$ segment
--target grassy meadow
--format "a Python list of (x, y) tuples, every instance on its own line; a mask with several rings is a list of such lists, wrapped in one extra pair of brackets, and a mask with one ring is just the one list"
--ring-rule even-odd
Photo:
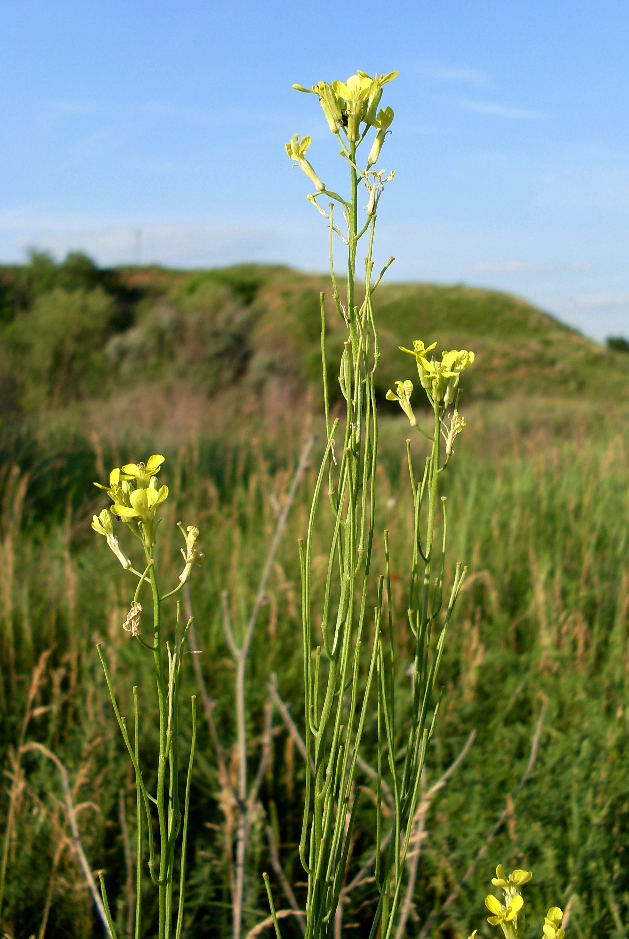
[[(278, 910), (289, 907), (283, 877), (301, 904), (304, 879), (298, 853), (305, 772), (297, 737), (303, 711), (298, 540), (304, 533), (326, 431), (319, 407), (319, 292), (324, 278), (254, 265), (195, 273), (148, 268), (101, 271), (78, 253), (58, 264), (38, 253), (26, 265), (0, 269), (0, 400), (5, 418), (0, 430), (0, 723), (2, 868), (0, 924), (9, 939), (85, 939), (103, 934), (77, 848), (77, 832), (91, 871), (106, 870), (111, 909), (120, 934), (132, 936), (134, 780), (114, 719), (95, 644), (103, 643), (124, 714), (132, 715), (132, 685), (143, 687), (145, 662), (123, 628), (130, 592), (120, 566), (89, 526), (105, 503), (92, 481), (106, 482), (111, 467), (164, 453), (163, 479), (172, 491), (161, 525), (170, 534), (177, 520), (199, 526), (204, 556), (185, 602), (194, 613), (194, 631), (183, 673), (183, 694), (199, 695), (199, 728), (191, 794), (186, 939), (230, 936), (235, 814), (224, 780), (237, 774), (235, 664), (221, 621), (227, 608), (237, 639), (246, 631), (280, 515), (307, 442), (313, 440), (263, 592), (246, 669), (248, 764), (254, 778), (264, 757), (245, 868), (244, 936), (269, 916), (262, 872), (268, 870)], [(410, 661), (412, 638), (406, 621), (405, 566), (414, 533), (406, 460), (407, 422), (383, 396), (408, 365), (396, 348), (418, 338), (477, 351), (477, 363), (464, 378), (466, 423), (447, 482), (451, 558), (470, 566), (439, 671), (440, 712), (427, 757), (421, 817), (409, 870), (414, 882), (404, 936), (489, 937), (484, 900), (497, 864), (535, 872), (526, 894), (536, 921), (555, 903), (567, 911), (569, 936), (624, 937), (629, 916), (629, 565), (629, 358), (621, 343), (604, 350), (517, 298), (462, 286), (394, 285), (379, 288), (377, 310), (382, 356), (377, 391), (381, 406), (379, 500), (373, 566), (383, 569), (383, 531), (390, 532), (393, 630), (400, 661)], [(369, 771), (376, 733), (374, 715), (367, 715), (361, 807), (352, 852), (353, 871), (365, 862), (373, 789)], [(346, 884), (343, 935), (362, 937), (374, 903), (365, 882)], [(176, 536), (164, 535), (157, 563), (171, 581), (182, 566)], [(322, 520), (314, 538), (314, 592), (324, 590), (326, 533)], [(142, 746), (148, 753), (158, 747), (142, 690)], [(330, 381), (340, 346), (330, 309)], [(301, 936), (295, 916), (282, 921), (283, 936)], [(402, 704), (409, 684), (403, 669), (398, 677)]]

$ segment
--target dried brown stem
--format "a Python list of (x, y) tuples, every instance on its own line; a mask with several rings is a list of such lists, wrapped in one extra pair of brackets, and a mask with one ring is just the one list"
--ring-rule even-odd
[(106, 933), (111, 936), (103, 903), (83, 847), (76, 815), (76, 808), (73, 801), (72, 792), (67, 771), (60, 759), (51, 751), (40, 743), (30, 742), (21, 747), (20, 754), (34, 751), (39, 752), (53, 762), (59, 771), (61, 778), (64, 795), (64, 803), (67, 821), (70, 831), (70, 842)]
[[(259, 923), (246, 935), (245, 939), (254, 939), (266, 929), (274, 925), (274, 921), (271, 915)], [(275, 914), (276, 919), (282, 919), (291, 916), (296, 916), (305, 919), (305, 911), (295, 911), (291, 909), (277, 910)]]

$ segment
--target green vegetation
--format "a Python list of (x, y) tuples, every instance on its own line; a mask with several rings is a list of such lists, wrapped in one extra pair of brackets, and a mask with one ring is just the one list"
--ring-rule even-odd
[[(305, 778), (283, 702), (300, 727), (303, 704), (297, 539), (303, 537), (327, 430), (317, 402), (320, 276), (252, 265), (195, 273), (148, 268), (99, 271), (86, 259), (58, 264), (34, 254), (27, 265), (0, 270), (2, 321), (0, 464), (0, 756), (5, 774), (1, 807), (0, 921), (7, 937), (85, 939), (103, 933), (68, 820), (74, 815), (91, 870), (103, 870), (118, 935), (126, 936), (135, 899), (133, 856), (134, 774), (115, 724), (95, 644), (102, 643), (123, 715), (133, 722), (132, 684), (148, 687), (153, 663), (139, 659), (123, 626), (128, 612), (127, 575), (89, 527), (103, 503), (91, 481), (107, 479), (109, 470), (159, 450), (168, 458), (161, 474), (170, 491), (160, 532), (159, 580), (178, 582), (176, 521), (194, 519), (206, 555), (190, 586), (196, 633), (181, 674), (181, 699), (199, 693), (199, 719), (188, 838), (188, 910), (182, 934), (186, 938), (232, 935), (234, 845), (243, 810), (236, 800), (239, 732), (233, 689), (239, 663), (224, 629), (227, 608), (238, 648), (255, 607), (269, 548), (306, 440), (318, 436), (308, 466), (302, 474), (254, 621), (246, 672), (248, 778), (260, 783), (248, 815), (249, 845), (242, 881), (243, 936), (269, 915), (261, 872), (269, 871), (277, 910), (291, 909), (275, 865), (276, 851), (299, 907), (306, 896), (298, 855)], [(626, 562), (629, 529), (628, 358), (620, 348), (600, 349), (520, 300), (470, 288), (383, 284), (373, 297), (381, 338), (379, 511), (375, 520), (374, 569), (384, 568), (382, 530), (390, 531), (391, 606), (397, 623), (396, 652), (406, 664), (414, 655), (403, 575), (413, 543), (414, 522), (405, 455), (399, 452), (409, 424), (384, 397), (407, 365), (396, 346), (415, 336), (478, 352), (474, 368), (466, 372), (465, 440), (457, 447), (455, 471), (444, 479), (453, 526), (447, 583), (459, 558), (470, 565), (440, 669), (443, 705), (427, 755), (417, 834), (408, 864), (416, 883), (405, 934), (465, 937), (482, 922), (486, 884), (497, 865), (535, 871), (527, 905), (536, 924), (555, 903), (568, 913), (567, 936), (621, 937), (629, 915), (629, 790), (625, 765), (629, 750), (629, 579)], [(343, 897), (346, 933), (362, 935), (373, 919), (372, 890), (352, 880), (367, 858), (373, 784), (366, 769)], [(322, 604), (331, 521), (322, 515), (313, 530), (312, 602)], [(342, 345), (330, 304), (328, 326), (330, 374)], [(148, 724), (142, 743), (148, 766), (159, 753), (159, 733)], [(364, 747), (377, 760), (376, 717), (365, 722)], [(155, 936), (158, 909), (146, 909), (143, 935)], [(283, 936), (300, 936), (298, 918), (285, 917)], [(438, 782), (476, 734), (444, 786)], [(411, 444), (418, 463), (428, 454), (419, 438)], [(145, 784), (153, 792), (157, 778), (147, 769)]]
[[(199, 272), (172, 271), (154, 267), (100, 270), (84, 255), (72, 253), (59, 265), (44, 253), (32, 253), (28, 265), (0, 268), (0, 402), (4, 413), (27, 414), (78, 402), (110, 400), (145, 391), (151, 395), (209, 397), (230, 409), (233, 403), (263, 404), (275, 412), (305, 399), (319, 381), (319, 293), (327, 290), (326, 322), (330, 393), (335, 401), (340, 395), (336, 378), (344, 335), (324, 276), (298, 273), (287, 268), (249, 265)], [(441, 348), (475, 348), (478, 366), (469, 374), (467, 400), (497, 400), (534, 395), (584, 396), (591, 400), (629, 399), (629, 362), (621, 339), (611, 339), (607, 348), (599, 347), (524, 301), (505, 294), (470, 287), (382, 283), (372, 300), (378, 322), (381, 356), (374, 387), (379, 401), (400, 377), (397, 347), (410, 330), (429, 342), (438, 337)]]
[[(467, 755), (427, 808), (415, 899), (418, 922), (411, 935), (454, 894), (445, 913), (445, 934), (467, 936), (480, 923), (488, 878), (498, 862), (535, 871), (532, 912), (537, 922), (553, 903), (572, 911), (569, 929), (578, 937), (616, 937), (629, 912), (629, 797), (625, 767), (629, 746), (627, 639), (629, 584), (626, 568), (629, 473), (625, 409), (542, 401), (478, 405), (466, 409), (467, 437), (448, 485), (450, 512), (458, 518), (451, 557), (468, 559), (470, 570), (443, 660), (444, 707), (427, 757), (426, 794), (460, 752), (474, 729), (477, 737)], [(17, 443), (5, 440), (1, 554), (3, 683), (0, 692), (2, 756), (5, 771), (3, 825), (13, 805), (2, 919), (6, 933), (20, 938), (38, 933), (49, 901), (48, 937), (101, 935), (83, 876), (70, 845), (60, 776), (50, 761), (31, 751), (17, 757), (21, 741), (38, 741), (62, 758), (70, 776), (85, 851), (94, 870), (105, 869), (111, 906), (122, 934), (132, 896), (120, 826), (121, 810), (134, 811), (133, 778), (115, 727), (94, 643), (102, 642), (128, 719), (134, 714), (130, 688), (144, 669), (122, 628), (128, 610), (124, 571), (88, 527), (102, 500), (90, 484), (123, 458), (149, 453), (155, 435), (91, 437), (76, 430), (64, 450), (60, 436), (41, 431)], [(244, 423), (229, 435), (194, 434), (188, 439), (164, 435), (165, 479), (171, 491), (163, 524), (165, 534), (180, 517), (198, 522), (206, 557), (192, 587), (200, 663), (229, 770), (235, 753), (234, 666), (221, 624), (221, 592), (227, 589), (234, 628), (242, 630), (254, 600), (269, 543), (296, 464), (306, 415), (251, 428)], [(297, 720), (302, 705), (297, 538), (303, 536), (316, 470), (309, 468), (293, 505), (253, 635), (247, 677), (250, 768), (257, 769), (269, 677), (277, 672), (278, 690)], [(231, 936), (230, 845), (235, 806), (222, 796), (215, 749), (204, 712), (200, 715), (189, 834), (190, 916), (184, 936)], [(265, 825), (271, 825), (290, 882), (300, 882), (298, 855), (302, 784), (295, 744), (275, 709), (273, 746), (259, 796), (266, 813), (253, 828), (243, 902), (247, 930), (268, 915), (261, 871), (273, 869)], [(410, 661), (411, 647), (400, 574), (413, 538), (412, 510), (399, 443), (406, 419), (390, 418), (381, 423), (381, 513), (375, 528), (391, 532), (391, 575), (400, 653)], [(357, 887), (344, 914), (346, 924), (370, 920)], [(190, 657), (185, 657), (181, 697), (199, 691)], [(171, 581), (179, 572), (166, 545), (160, 576)], [(523, 787), (518, 789), (537, 739), (536, 761)], [(148, 730), (145, 743), (147, 759), (159, 740)], [(361, 863), (361, 839), (357, 837), (352, 856)], [(376, 744), (371, 725), (365, 730), (367, 746)], [(501, 818), (503, 823), (487, 848), (485, 842)], [(317, 597), (323, 588), (324, 568), (315, 585)], [(383, 562), (378, 539), (374, 564)]]

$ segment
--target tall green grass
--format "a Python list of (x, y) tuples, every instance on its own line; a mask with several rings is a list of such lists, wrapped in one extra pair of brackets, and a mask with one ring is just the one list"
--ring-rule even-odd
[[(487, 881), (497, 863), (534, 870), (533, 912), (541, 917), (554, 902), (570, 910), (569, 930), (579, 937), (621, 937), (629, 911), (629, 789), (626, 771), (629, 713), (627, 708), (629, 579), (627, 563), (629, 457), (621, 410), (541, 400), (466, 409), (467, 437), (446, 494), (458, 521), (450, 556), (469, 559), (470, 570), (443, 662), (444, 705), (427, 759), (426, 794), (460, 752), (473, 729), (477, 733), (471, 749), (427, 807), (408, 935), (416, 935), (429, 917), (434, 935), (467, 936), (481, 921)], [(141, 678), (122, 625), (126, 615), (122, 570), (89, 532), (92, 504), (84, 496), (105, 468), (152, 451), (152, 440), (126, 438), (113, 445), (76, 432), (50, 436), (23, 431), (3, 439), (0, 553), (2, 681), (0, 685), (0, 753), (4, 774), (0, 832), (8, 833), (2, 923), (7, 936), (88, 937), (102, 932), (71, 838), (60, 772), (40, 751), (19, 749), (35, 741), (56, 755), (67, 769), (84, 850), (93, 870), (104, 869), (116, 924), (124, 936), (131, 899), (122, 818), (131, 813), (133, 781), (110, 719), (109, 703), (94, 644), (103, 642), (128, 716), (133, 712), (129, 687)], [(164, 533), (184, 510), (200, 524), (206, 558), (192, 591), (199, 660), (229, 772), (235, 772), (234, 664), (221, 627), (221, 594), (227, 589), (233, 623), (245, 623), (305, 432), (303, 420), (258, 428), (260, 433), (165, 441), (166, 481), (174, 494)], [(298, 724), (302, 705), (298, 573), (294, 545), (305, 529), (316, 464), (314, 453), (287, 523), (252, 640), (247, 687), (250, 771), (256, 770), (271, 676)], [(200, 714), (190, 845), (190, 911), (185, 937), (231, 935), (229, 806), (223, 808), (213, 740)], [(271, 827), (284, 871), (303, 903), (297, 852), (303, 782), (294, 740), (276, 706), (273, 718), (272, 751), (259, 794), (265, 811), (252, 830), (243, 901), (245, 933), (268, 915), (260, 872), (274, 868), (265, 827)], [(381, 423), (380, 507), (375, 529), (391, 531), (392, 598), (400, 611), (406, 607), (399, 572), (412, 537), (412, 515), (398, 443), (402, 422), (385, 418)], [(368, 894), (359, 886), (349, 896), (344, 921), (349, 936), (372, 918)], [(326, 532), (315, 532), (313, 592), (324, 590)], [(357, 871), (365, 845), (359, 820), (352, 856)], [(411, 661), (411, 637), (401, 626), (395, 642)], [(190, 656), (181, 693), (197, 690)], [(365, 728), (365, 744), (375, 747), (375, 720)], [(535, 761), (521, 787), (533, 746)], [(150, 915), (144, 933), (153, 935)]]

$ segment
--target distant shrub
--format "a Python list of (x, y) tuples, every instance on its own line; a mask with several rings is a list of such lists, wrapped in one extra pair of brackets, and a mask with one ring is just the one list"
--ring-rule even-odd
[(77, 251), (68, 253), (63, 263), (57, 267), (54, 285), (68, 291), (74, 291), (81, 290), (88, 291), (102, 285), (103, 275), (93, 260), (83, 253)]
[(611, 336), (606, 339), (606, 345), (610, 350), (623, 353), (629, 353), (629, 340), (623, 337), (617, 336)]
[(18, 384), (22, 386), (22, 405), (28, 410), (49, 404), (54, 405), (64, 404), (95, 392), (100, 388), (104, 376), (105, 362), (101, 351), (108, 337), (115, 312), (113, 300), (100, 288), (90, 291), (68, 291), (58, 288), (37, 298), (31, 309), (19, 315), (7, 330), (6, 338), (13, 354), (12, 365)]
[(275, 266), (251, 264), (241, 264), (228, 267), (199, 272), (191, 276), (184, 286), (184, 291), (190, 293), (197, 292), (204, 283), (212, 283), (226, 286), (237, 300), (245, 306), (251, 305), (256, 298), (260, 289), (278, 274), (285, 274), (290, 270), (283, 266)]
[(126, 379), (159, 377), (166, 380), (185, 380), (211, 393), (230, 383), (242, 372), (250, 355), (249, 338), (251, 318), (250, 313), (234, 300), (228, 287), (206, 280), (200, 282), (194, 291), (178, 289), (171, 292), (168, 299), (148, 308), (138, 324), (125, 332), (110, 338), (105, 351), (106, 357), (117, 373)]

